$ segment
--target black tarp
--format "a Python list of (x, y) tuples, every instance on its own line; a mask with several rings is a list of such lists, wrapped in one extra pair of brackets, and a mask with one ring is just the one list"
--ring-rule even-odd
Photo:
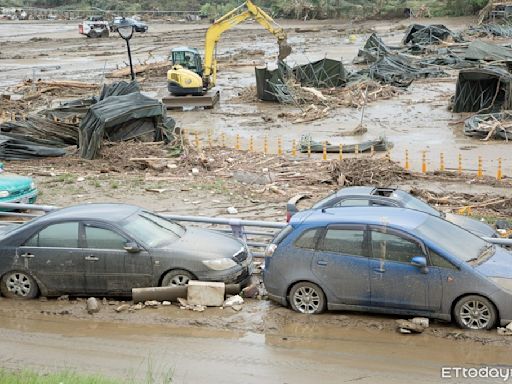
[(456, 42), (460, 42), (463, 41), (460, 35), (453, 32), (445, 26), (440, 24), (424, 26), (419, 24), (411, 24), (406, 31), (402, 42), (405, 45), (409, 44), (414, 45), (427, 45), (438, 44), (446, 40), (450, 37)]
[(453, 112), (498, 112), (503, 109), (512, 109), (512, 94), (511, 86), (512, 78), (511, 74), (500, 68), (492, 67), (486, 68), (460, 69), (453, 104)]
[(480, 40), (475, 40), (469, 44), (464, 56), (466, 60), (498, 61), (512, 61), (512, 49), (508, 47), (500, 46), (495, 44), (489, 43), (484, 42)]
[(346, 77), (347, 75), (342, 62), (339, 60), (326, 58), (294, 67), (292, 71), (296, 80), (303, 86), (322, 88), (340, 87), (346, 84)]
[(272, 84), (279, 84), (283, 85), (284, 81), (282, 78), (281, 73), (278, 69), (270, 70), (266, 67), (255, 67), (256, 86), (258, 99), (266, 101), (278, 101)]
[(50, 146), (35, 144), (33, 141), (23, 140), (0, 134), (0, 159), (9, 160), (27, 160), (39, 157), (55, 157), (62, 156), (66, 153), (64, 149)]
[(366, 63), (366, 64), (375, 62), (381, 57), (392, 53), (400, 49), (399, 47), (394, 47), (386, 45), (380, 37), (376, 33), (372, 33), (368, 39), (363, 47), (358, 51), (358, 55), (354, 58), (353, 63), (358, 64)]
[(108, 97), (91, 107), (79, 126), (79, 144), (81, 158), (92, 159), (97, 156), (103, 140), (120, 141), (134, 139), (158, 141), (169, 140), (169, 132), (174, 126), (174, 120), (166, 117), (166, 107), (157, 100), (150, 98), (139, 93), (131, 93), (126, 95)]

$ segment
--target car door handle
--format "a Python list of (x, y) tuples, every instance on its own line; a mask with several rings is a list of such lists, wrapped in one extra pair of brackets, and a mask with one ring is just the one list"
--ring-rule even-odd
[(323, 260), (319, 260), (318, 259), (317, 264), (321, 266), (325, 266), (329, 263), (327, 261)]
[(35, 256), (33, 254), (29, 253), (28, 253), (21, 254), (21, 257), (26, 258), (34, 258)]
[(386, 271), (385, 269), (381, 268), (375, 268), (374, 271), (378, 273), (385, 273)]
[(98, 257), (92, 256), (86, 256), (85, 259), (87, 261), (98, 261), (99, 259)]

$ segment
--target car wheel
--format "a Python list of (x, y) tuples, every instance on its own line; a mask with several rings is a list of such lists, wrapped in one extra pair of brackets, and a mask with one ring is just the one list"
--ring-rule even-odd
[(176, 269), (178, 270), (173, 270), (165, 274), (162, 280), (161, 286), (184, 286), (188, 284), (189, 280), (197, 279), (190, 272), (183, 270)]
[(290, 291), (289, 300), (292, 309), (300, 313), (313, 314), (321, 313), (325, 310), (326, 302), (325, 295), (319, 286), (313, 283), (307, 282), (301, 282), (294, 285)]
[(16, 271), (6, 273), (1, 279), (0, 284), (0, 290), (3, 296), (10, 298), (23, 299), (31, 299), (36, 297), (38, 293), (38, 287), (36, 281), (28, 274), (24, 272)]
[(464, 297), (458, 301), (454, 308), (454, 316), (456, 321), (460, 327), (467, 329), (479, 330), (492, 328), (496, 322), (497, 318), (497, 312), (493, 304), (487, 299), (483, 297), (475, 295), (470, 295), (465, 297)]

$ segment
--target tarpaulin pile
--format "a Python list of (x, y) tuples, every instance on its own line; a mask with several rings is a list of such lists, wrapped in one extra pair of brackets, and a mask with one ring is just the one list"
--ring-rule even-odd
[(399, 47), (392, 47), (385, 44), (382, 40), (376, 33), (372, 33), (361, 50), (358, 51), (358, 55), (354, 58), (353, 63), (358, 64), (366, 63), (364, 64), (372, 63), (378, 60), (380, 57), (391, 54), (395, 51), (399, 50)]
[(117, 141), (134, 139), (149, 140), (168, 140), (175, 125), (174, 120), (166, 117), (166, 109), (159, 101), (143, 96), (137, 83), (118, 82), (103, 87), (99, 96), (65, 103), (56, 108), (29, 115), (25, 120), (0, 123), (0, 158), (7, 160), (29, 159), (36, 157), (61, 156), (65, 154), (64, 147), (78, 145), (82, 156), (91, 160), (97, 155), (103, 136), (106, 140)]
[(476, 26), (471, 26), (466, 32), (467, 34), (472, 35), (486, 36), (507, 37), (512, 37), (512, 25), (508, 24), (504, 25), (496, 24), (484, 24)]
[(495, 67), (490, 67), (486, 68), (478, 68), (464, 69), (460, 70), (457, 82), (453, 105), (453, 112), (498, 112), (502, 110), (508, 110), (512, 109), (512, 75), (503, 69)]
[(487, 140), (491, 138), (508, 140), (512, 139), (512, 111), (505, 111), (500, 113), (482, 114), (473, 116), (465, 120), (464, 127), (464, 135), (475, 137), (479, 137)]
[(461, 35), (452, 31), (443, 25), (431, 25), (425, 26), (418, 24), (413, 24), (408, 27), (405, 33), (402, 43), (405, 45), (418, 45), (422, 46), (435, 44), (439, 44), (444, 41), (451, 40), (455, 42), (463, 42)]
[(466, 60), (498, 61), (512, 61), (512, 49), (507, 47), (496, 45), (497, 44), (487, 43), (479, 40), (475, 40), (469, 44), (464, 56)]

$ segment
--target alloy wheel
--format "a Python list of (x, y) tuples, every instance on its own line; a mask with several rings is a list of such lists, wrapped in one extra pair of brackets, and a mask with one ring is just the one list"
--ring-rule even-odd
[(321, 299), (319, 294), (313, 287), (304, 286), (297, 289), (293, 296), (293, 299), (295, 306), (300, 312), (309, 314), (310, 313), (314, 313), (318, 310), (321, 303)]
[(471, 329), (484, 329), (488, 326), (491, 319), (491, 312), (486, 304), (478, 300), (472, 300), (465, 303), (461, 306), (459, 314), (462, 322), (465, 326)]
[(179, 274), (173, 277), (170, 282), (170, 286), (184, 286), (188, 284), (189, 280), (190, 280), (188, 276)]
[(7, 290), (15, 295), (20, 297), (24, 297), (28, 296), (31, 290), (32, 286), (31, 279), (25, 273), (15, 272), (8, 276), (6, 280), (6, 284)]

